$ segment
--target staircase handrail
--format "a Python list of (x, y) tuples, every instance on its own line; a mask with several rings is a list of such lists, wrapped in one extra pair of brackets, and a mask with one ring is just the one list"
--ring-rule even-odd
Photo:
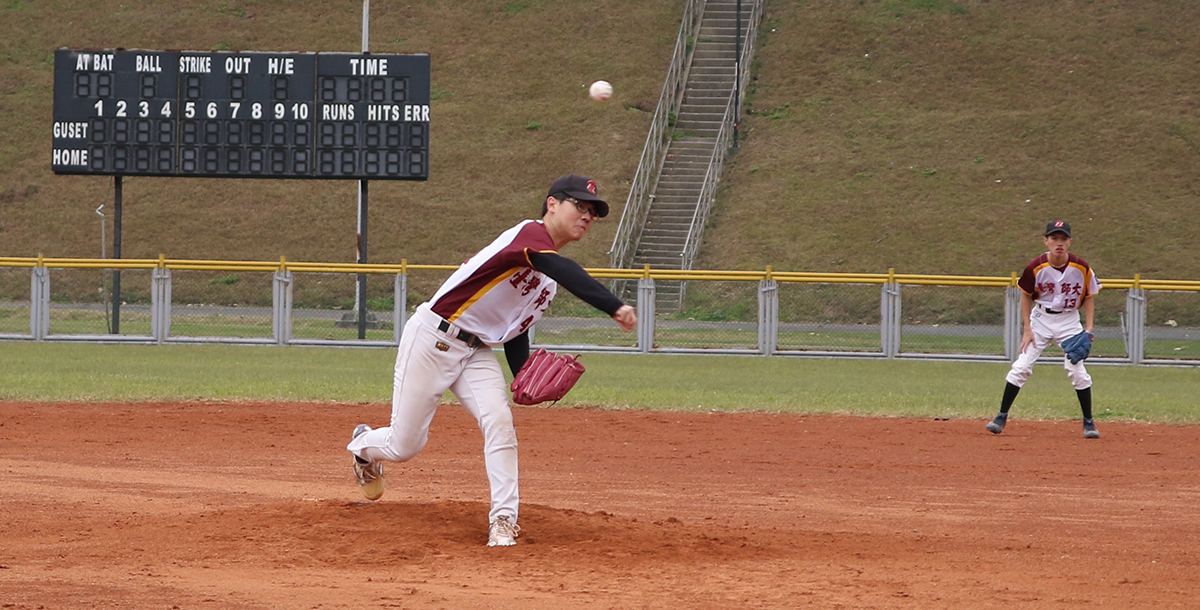
[(740, 117), (733, 116), (735, 108), (741, 108), (749, 73), (749, 69), (762, 8), (763, 0), (755, 0), (747, 24), (747, 31), (739, 62), (739, 71), (738, 78), (740, 85), (736, 91), (731, 90), (722, 122), (711, 156), (684, 246), (681, 251), (681, 270), (691, 270), (699, 249), (701, 235), (716, 195), (716, 191), (720, 178), (727, 150), (731, 146), (734, 124)]
[(687, 0), (673, 55), (656, 108), (645, 144), (609, 254), (611, 268), (624, 268), (630, 265), (635, 251), (633, 239), (644, 222), (649, 211), (648, 195), (652, 192), (652, 183), (657, 177), (672, 135), (668, 129), (671, 116), (676, 114), (682, 101), (691, 54), (694, 48), (695, 35), (703, 18), (704, 0)]

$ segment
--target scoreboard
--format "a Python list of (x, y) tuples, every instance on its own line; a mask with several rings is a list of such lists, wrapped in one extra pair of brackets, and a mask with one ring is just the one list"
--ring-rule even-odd
[(428, 176), (430, 82), (430, 56), (338, 53), (205, 52), (138, 50), (63, 50), (55, 51), (52, 170), (57, 174), (278, 178), (427, 180)]

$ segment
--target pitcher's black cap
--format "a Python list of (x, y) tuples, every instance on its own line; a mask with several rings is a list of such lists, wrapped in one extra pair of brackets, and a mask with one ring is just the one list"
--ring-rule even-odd
[(1061, 220), (1057, 220), (1049, 223), (1046, 228), (1044, 236), (1048, 236), (1056, 232), (1061, 232), (1067, 235), (1067, 237), (1071, 237), (1071, 228), (1068, 222)]
[(563, 193), (580, 201), (585, 201), (593, 203), (598, 217), (602, 218), (607, 216), (609, 212), (608, 203), (599, 197), (596, 182), (589, 178), (575, 174), (571, 174), (559, 178), (552, 183), (547, 196), (556, 196)]

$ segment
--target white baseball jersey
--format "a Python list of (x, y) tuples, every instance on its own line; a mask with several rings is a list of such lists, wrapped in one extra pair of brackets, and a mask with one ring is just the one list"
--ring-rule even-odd
[[(1029, 263), (1018, 282), (1019, 287), (1030, 296), (1039, 307), (1031, 311), (1028, 322), (1033, 338), (1014, 362), (1006, 378), (1007, 383), (1023, 388), (1042, 352), (1052, 343), (1060, 344), (1065, 340), (1083, 331), (1078, 311), (1085, 298), (1093, 296), (1101, 289), (1101, 285), (1089, 265), (1079, 257), (1069, 253), (1067, 265), (1057, 269), (1049, 263), (1049, 253), (1045, 253)], [(1092, 387), (1092, 380), (1082, 361), (1072, 364), (1064, 354), (1063, 364), (1075, 390), (1082, 390)]]
[(1102, 287), (1095, 274), (1086, 261), (1073, 254), (1069, 254), (1067, 265), (1060, 269), (1051, 265), (1049, 261), (1049, 253), (1045, 253), (1028, 264), (1018, 282), (1018, 286), (1033, 299), (1035, 303), (1050, 311), (1062, 312), (1078, 310), (1085, 298), (1096, 295)]
[(523, 333), (539, 320), (556, 295), (557, 282), (533, 268), (528, 255), (529, 251), (556, 252), (555, 244), (541, 220), (526, 220), (504, 232), (490, 244), (462, 264), (442, 285), (431, 300), (432, 311), (462, 329), (477, 336), (488, 345), (500, 345)]

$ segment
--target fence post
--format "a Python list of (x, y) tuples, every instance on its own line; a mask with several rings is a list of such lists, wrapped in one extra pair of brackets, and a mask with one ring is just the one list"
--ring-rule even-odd
[(292, 338), (292, 329), (293, 285), (292, 281), (293, 275), (291, 271), (283, 269), (275, 272), (273, 283), (273, 340), (280, 345), (286, 345)]
[(638, 280), (638, 299), (637, 303), (638, 325), (638, 344), (640, 352), (645, 354), (650, 352), (654, 344), (655, 306), (656, 292), (653, 278), (645, 277)]
[(1135, 287), (1128, 291), (1126, 303), (1126, 325), (1125, 334), (1127, 354), (1132, 364), (1140, 364), (1145, 357), (1145, 320), (1147, 304), (1145, 290)]
[(50, 281), (48, 270), (39, 259), (39, 265), (33, 268), (31, 279), (30, 331), (35, 341), (43, 341), (49, 333), (50, 315)]
[(761, 353), (765, 356), (770, 356), (777, 350), (778, 317), (778, 297), (777, 282), (772, 279), (766, 279), (759, 282), (758, 305), (758, 346)]
[(407, 272), (402, 272), (397, 274), (394, 282), (394, 305), (393, 309), (394, 341), (399, 344), (403, 332), (403, 328), (407, 321)]
[(1021, 315), (1021, 289), (1014, 285), (1006, 287), (1004, 311), (1004, 328), (1003, 332), (1005, 355), (1010, 362), (1014, 362), (1019, 355), (1019, 351), (1022, 334), (1023, 321)]
[(152, 318), (152, 336), (156, 343), (160, 344), (164, 343), (170, 333), (171, 323), (172, 295), (172, 279), (170, 270), (160, 266), (152, 270), (152, 290), (151, 294), (152, 302), (151, 312)]
[[(881, 295), (881, 349), (886, 358), (893, 359), (898, 355), (900, 346), (901, 317), (900, 284), (893, 281), (883, 284)], [(888, 275), (893, 275), (895, 270), (890, 270)]]

